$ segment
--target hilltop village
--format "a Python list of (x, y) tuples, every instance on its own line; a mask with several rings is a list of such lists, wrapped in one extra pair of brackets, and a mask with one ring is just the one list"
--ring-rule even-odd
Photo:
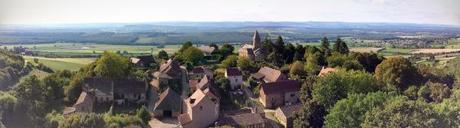
[[(396, 126), (447, 127), (458, 126), (458, 111), (455, 106), (459, 103), (456, 98), (460, 93), (455, 87), (457, 76), (448, 70), (456, 71), (456, 69), (438, 69), (424, 65), (415, 64), (414, 59), (397, 56), (385, 58), (373, 52), (360, 53), (350, 51), (346, 42), (339, 38), (333, 42), (324, 37), (319, 46), (285, 43), (281, 35), (274, 39), (268, 35), (264, 36), (255, 30), (251, 41), (237, 46), (228, 44), (218, 45), (214, 44), (198, 45), (188, 42), (184, 43), (176, 53), (169, 53), (164, 50), (152, 55), (127, 56), (120, 53), (104, 52), (96, 60), (77, 71), (57, 71), (43, 78), (33, 75), (27, 77), (9, 91), (0, 93), (0, 113), (5, 126), (18, 127), (26, 127), (37, 126), (66, 128), (71, 127), (91, 128), (108, 127), (146, 127), (157, 128), (180, 127), (186, 128), (233, 127), (269, 128), (284, 127), (288, 128), (321, 127), (373, 127)], [(23, 67), (29, 68), (16, 73), (29, 72), (34, 68), (47, 69), (44, 65), (30, 65), (18, 56), (2, 51), (1, 53), (14, 59), (7, 60), (15, 68), (7, 70), (12, 72)]]
[[(85, 78), (83, 81), (82, 91), (73, 106), (65, 108), (64, 115), (67, 115), (78, 112), (83, 112), (87, 113), (100, 111), (101, 109), (113, 107), (121, 108), (134, 106), (145, 105), (154, 120), (175, 120), (178, 126), (189, 128), (198, 128), (212, 126), (256, 127), (268, 127), (265, 125), (272, 125), (265, 116), (265, 111), (273, 111), (274, 113), (271, 118), (277, 119), (279, 123), (286, 127), (292, 127), (292, 121), (295, 113), (300, 111), (300, 92), (301, 86), (298, 80), (288, 78), (288, 74), (269, 66), (262, 66), (255, 72), (242, 69), (234, 65), (225, 66), (222, 71), (219, 72), (206, 65), (190, 67), (190, 70), (177, 59), (173, 57), (163, 61), (158, 69), (150, 74), (151, 79), (142, 80), (138, 80), (131, 78), (126, 78), (112, 79), (98, 76)], [(244, 44), (238, 51), (238, 57), (246, 59), (249, 61), (262, 61), (266, 56), (266, 51), (262, 46), (262, 42), (259, 34), (256, 30), (251, 44)], [(134, 57), (129, 57), (130, 61), (136, 68), (147, 69), (151, 68), (157, 58), (150, 56), (138, 56)], [(217, 52), (218, 47), (208, 46), (202, 46), (197, 48), (203, 53), (203, 57), (207, 57), (212, 58), (213, 53)], [(228, 102), (234, 102), (234, 100), (239, 100), (237, 104), (252, 104), (246, 107), (223, 108), (222, 105), (228, 106)], [(329, 68), (320, 71), (322, 76), (335, 69)], [(226, 86), (222, 90), (221, 86)], [(251, 85), (247, 82), (251, 81)], [(256, 87), (259, 89), (251, 89)]]

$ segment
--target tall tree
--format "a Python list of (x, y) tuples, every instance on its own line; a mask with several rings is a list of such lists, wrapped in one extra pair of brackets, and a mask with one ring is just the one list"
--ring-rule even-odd
[(202, 51), (197, 48), (192, 46), (188, 48), (182, 52), (178, 54), (178, 58), (186, 63), (191, 63), (192, 65), (196, 65), (201, 64), (204, 60), (204, 55)]
[(291, 77), (295, 77), (294, 78), (296, 77), (299, 78), (305, 76), (306, 74), (305, 69), (304, 71), (304, 66), (305, 66), (303, 62), (301, 61), (295, 61), (294, 63), (290, 65), (289, 75), (290, 73)]
[(285, 45), (283, 38), (280, 36), (279, 35), (275, 42), (274, 47), (275, 45), (274, 50), (276, 54), (278, 54), (282, 55), (284, 53), (284, 49)]
[(168, 60), (169, 58), (168, 53), (166, 51), (162, 50), (158, 52), (158, 57), (159, 59)]
[(101, 57), (97, 59), (94, 63), (96, 64), (94, 68), (94, 72), (97, 76), (102, 77), (106, 77), (114, 79), (122, 78), (131, 73), (132, 68), (128, 58), (109, 52), (104, 52)]
[(346, 44), (341, 38), (337, 38), (333, 47), (333, 51), (336, 52), (343, 54), (348, 54), (349, 52), (348, 46)]
[(293, 60), (297, 61), (301, 61), (304, 60), (305, 51), (305, 47), (302, 46), (304, 45), (297, 44), (295, 48), (295, 52)]
[(274, 45), (272, 41), (269, 37), (268, 34), (263, 41), (263, 47), (262, 45), (263, 49), (265, 49), (267, 53), (272, 53), (274, 50)]
[(222, 59), (224, 59), (228, 56), (233, 54), (234, 48), (232, 45), (228, 44), (223, 44), (219, 51), (219, 53), (222, 55)]
[(339, 70), (341, 71), (330, 73), (321, 77), (319, 77), (313, 86), (312, 91), (314, 100), (318, 101), (319, 104), (324, 105), (327, 110), (333, 105), (339, 100), (346, 97), (348, 93), (365, 93), (377, 91), (379, 87), (375, 79), (372, 75), (366, 72), (362, 71), (349, 71)]
[(324, 55), (329, 55), (330, 51), (330, 45), (329, 41), (327, 37), (325, 37), (321, 39), (321, 50), (326, 54)]
[(377, 66), (375, 73), (375, 76), (377, 80), (384, 82), (387, 86), (388, 89), (394, 90), (403, 91), (409, 87), (411, 85), (419, 85), (420, 80), (421, 78), (416, 68), (412, 65), (410, 61), (402, 57), (393, 57), (385, 60)]
[(355, 57), (359, 62), (365, 69), (367, 71), (373, 73), (378, 64), (379, 64), (383, 61), (383, 57), (378, 55), (379, 54), (373, 53), (354, 53), (351, 55), (354, 59)]
[(295, 55), (296, 50), (295, 46), (290, 43), (288, 43), (285, 48), (283, 57), (285, 61), (285, 62), (283, 63), (288, 64), (292, 63)]
[(356, 128), (360, 127), (360, 124), (363, 123), (365, 114), (372, 109), (379, 106), (383, 105), (384, 102), (391, 98), (395, 94), (390, 94), (383, 92), (375, 92), (377, 93), (361, 94), (353, 94), (349, 95), (346, 99), (343, 99), (337, 102), (326, 117), (325, 122), (325, 127), (339, 127)]
[(182, 47), (179, 49), (178, 53), (180, 53), (184, 51), (190, 47), (194, 46), (193, 45), (193, 43), (189, 41), (185, 42), (183, 45), (182, 43)]
[(225, 60), (222, 61), (221, 65), (226, 68), (229, 67), (236, 67), (237, 65), (238, 56), (234, 55), (232, 55), (228, 56)]
[(434, 110), (432, 106), (422, 101), (416, 101), (408, 100), (407, 97), (399, 96), (401, 97), (396, 97), (392, 99), (385, 102), (383, 107), (378, 107), (369, 112), (367, 112), (365, 116), (364, 121), (361, 125), (361, 127), (369, 128), (372, 127), (428, 127), (432, 128), (437, 127), (448, 127), (448, 124), (446, 124), (443, 117), (438, 113)]

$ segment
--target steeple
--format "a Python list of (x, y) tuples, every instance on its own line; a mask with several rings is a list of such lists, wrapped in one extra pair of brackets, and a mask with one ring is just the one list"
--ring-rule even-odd
[(261, 41), (258, 31), (256, 30), (253, 37), (253, 44), (254, 50), (260, 48), (261, 46)]

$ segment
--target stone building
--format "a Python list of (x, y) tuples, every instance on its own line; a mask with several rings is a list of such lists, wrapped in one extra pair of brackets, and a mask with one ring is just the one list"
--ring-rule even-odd
[(249, 44), (245, 44), (239, 49), (238, 53), (240, 57), (244, 57), (249, 59), (252, 60), (260, 60), (264, 59), (266, 55), (265, 54), (265, 50), (263, 47), (263, 43), (262, 45), (261, 39), (257, 30), (254, 34), (252, 44), (253, 45)]

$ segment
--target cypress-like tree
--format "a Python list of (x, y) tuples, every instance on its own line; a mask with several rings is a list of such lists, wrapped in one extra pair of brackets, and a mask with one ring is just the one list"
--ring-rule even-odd
[(329, 41), (327, 37), (325, 37), (321, 39), (321, 48), (323, 51), (328, 50), (329, 50), (330, 43), (329, 42)]
[(338, 38), (333, 46), (333, 50), (334, 52), (338, 52), (342, 54), (348, 54), (349, 52), (348, 46), (346, 44), (342, 39)]

